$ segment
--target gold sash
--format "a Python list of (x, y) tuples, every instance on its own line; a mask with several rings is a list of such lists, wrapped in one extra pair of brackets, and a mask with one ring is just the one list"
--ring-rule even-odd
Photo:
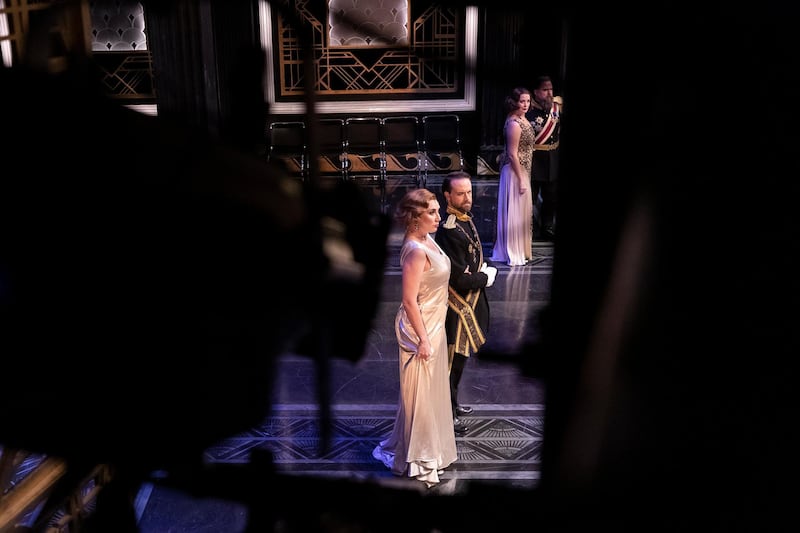
[(470, 357), (470, 351), (475, 352), (486, 342), (484, 334), (478, 323), (474, 313), (474, 310), (481, 292), (477, 290), (470, 291), (465, 298), (460, 295), (451, 287), (449, 287), (448, 302), (449, 308), (456, 312), (459, 317), (459, 322), (457, 327), (454, 348), (455, 352)]

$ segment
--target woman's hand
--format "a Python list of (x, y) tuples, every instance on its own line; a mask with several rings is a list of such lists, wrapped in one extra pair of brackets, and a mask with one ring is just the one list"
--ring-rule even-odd
[(429, 340), (424, 340), (419, 343), (417, 352), (416, 356), (423, 361), (428, 361), (432, 354), (432, 349)]

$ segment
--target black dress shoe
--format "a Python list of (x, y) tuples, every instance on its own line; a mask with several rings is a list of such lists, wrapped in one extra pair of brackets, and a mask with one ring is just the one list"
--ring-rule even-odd
[(462, 416), (471, 414), (473, 412), (473, 408), (472, 407), (459, 405), (456, 408), (456, 415), (458, 416)]
[(456, 434), (461, 435), (465, 434), (468, 431), (469, 427), (467, 424), (463, 423), (460, 419), (456, 418), (453, 420), (454, 426), (454, 430)]

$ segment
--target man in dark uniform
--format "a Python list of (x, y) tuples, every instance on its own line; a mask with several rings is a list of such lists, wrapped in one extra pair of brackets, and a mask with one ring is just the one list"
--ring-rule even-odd
[(532, 93), (533, 99), (526, 117), (533, 126), (535, 137), (532, 171), (533, 194), (534, 206), (538, 204), (539, 208), (534, 211), (534, 236), (542, 240), (552, 241), (555, 235), (556, 213), (556, 193), (558, 174), (558, 153), (561, 115), (563, 103), (561, 97), (553, 95), (553, 84), (549, 76), (541, 76), (536, 79)]
[(436, 241), (452, 261), (449, 285), (448, 310), (445, 324), (450, 362), (450, 386), (455, 431), (459, 434), (467, 433), (468, 427), (461, 417), (471, 414), (474, 409), (459, 404), (457, 396), (459, 383), (468, 357), (479, 350), (484, 343), (489, 321), (489, 307), (485, 289), (493, 284), (497, 273), (497, 268), (484, 264), (482, 247), (477, 229), (472, 221), (470, 210), (472, 206), (472, 187), (470, 174), (457, 170), (447, 175), (442, 182), (442, 192), (446, 202), (446, 216), (436, 233)]

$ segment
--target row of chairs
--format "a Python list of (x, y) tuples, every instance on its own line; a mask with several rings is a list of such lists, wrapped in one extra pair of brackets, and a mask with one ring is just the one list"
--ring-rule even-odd
[(404, 116), (331, 118), (320, 119), (311, 124), (301, 121), (277, 121), (269, 124), (267, 159), (284, 165), (290, 175), (305, 180), (310, 176), (312, 159), (311, 154), (315, 152), (320, 176), (341, 178), (345, 180), (362, 178), (384, 182), (392, 176), (413, 176), (417, 186), (424, 186), (431, 174), (445, 174), (451, 171), (465, 169), (462, 149), (460, 118), (454, 114), (434, 114), (419, 117), (410, 115)]

